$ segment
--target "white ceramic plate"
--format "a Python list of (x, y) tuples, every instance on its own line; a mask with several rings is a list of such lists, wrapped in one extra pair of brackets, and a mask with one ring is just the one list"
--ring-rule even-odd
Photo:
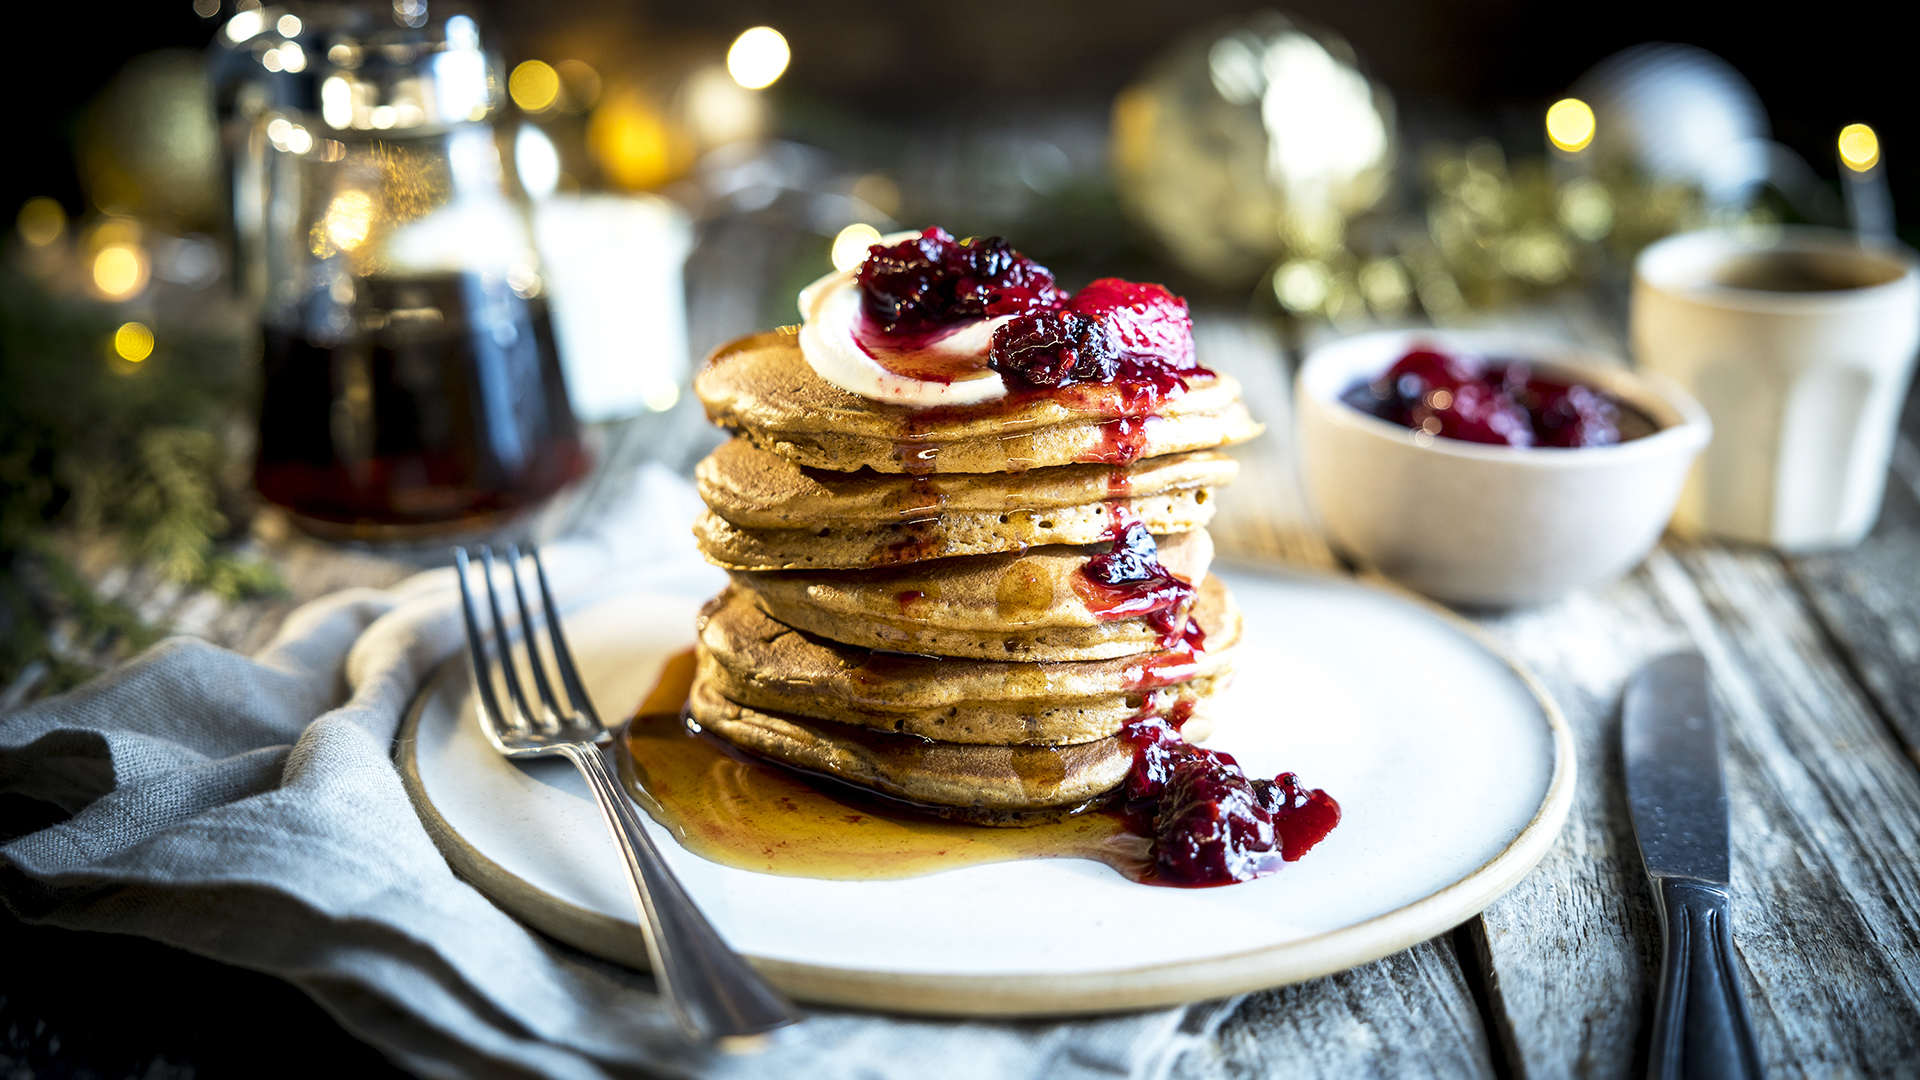
[[(1063, 1014), (1168, 1004), (1317, 977), (1388, 954), (1444, 931), (1483, 909), (1536, 864), (1561, 828), (1572, 796), (1574, 759), (1566, 722), (1539, 684), (1451, 615), (1399, 594), (1341, 579), (1230, 569), (1223, 572), (1245, 613), (1247, 630), (1208, 745), (1231, 751), (1253, 776), (1292, 770), (1342, 803), (1342, 824), (1302, 860), (1256, 882), (1200, 890), (1139, 886), (1094, 861), (1051, 859), (969, 867), (902, 881), (834, 881), (764, 875), (713, 864), (680, 848), (665, 830), (647, 822), (668, 862), (726, 939), (799, 998), (894, 1010), (955, 1014)], [(488, 747), (472, 714), (463, 660), (456, 658), (423, 692), (400, 742), (400, 762), (423, 818), (458, 871), (525, 921), (584, 950), (643, 967), (645, 960), (620, 861), (585, 786), (564, 760), (512, 766)], [(697, 599), (627, 590), (570, 611), (567, 631), (601, 715), (616, 719), (638, 706), (668, 655), (691, 644)]]

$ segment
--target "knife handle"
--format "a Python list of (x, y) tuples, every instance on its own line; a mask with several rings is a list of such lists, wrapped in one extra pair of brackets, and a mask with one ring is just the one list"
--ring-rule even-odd
[(1663, 878), (1656, 881), (1656, 898), (1661, 910), (1664, 951), (1647, 1074), (1653, 1080), (1760, 1080), (1763, 1073), (1734, 957), (1731, 930), (1731, 897), (1726, 889), (1694, 879)]

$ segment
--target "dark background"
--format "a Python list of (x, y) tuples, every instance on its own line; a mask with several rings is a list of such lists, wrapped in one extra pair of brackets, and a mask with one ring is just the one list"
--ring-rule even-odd
[[(1828, 180), (1836, 174), (1833, 139), (1848, 122), (1867, 122), (1880, 133), (1897, 212), (1920, 207), (1920, 158), (1906, 166), (1914, 129), (1903, 75), (1914, 49), (1905, 35), (1845, 4), (1798, 8), (1791, 22), (1745, 5), (1527, 3), (1517, 0), (1302, 0), (1279, 7), (1347, 36), (1369, 70), (1395, 93), (1405, 122), (1454, 137), (1485, 133), (1517, 143), (1538, 137), (1543, 109), (1593, 63), (1628, 45), (1667, 40), (1702, 46), (1730, 61), (1754, 84), (1772, 119), (1775, 137), (1795, 148)], [(823, 104), (901, 124), (1017, 114), (1020, 110), (1099, 109), (1164, 44), (1184, 30), (1267, 5), (1229, 0), (978, 0), (968, 4), (841, 0), (712, 0), (702, 4), (592, 0), (560, 4), (499, 1), (478, 5), (510, 62), (538, 54), (550, 60), (557, 27), (616, 29), (639, 49), (692, 41), (719, 51), (741, 29), (763, 23), (778, 27), (793, 43), (794, 65), (775, 89), (790, 101)], [(9, 11), (10, 51), (20, 79), (0, 207), (10, 216), (27, 197), (52, 194), (76, 214), (84, 198), (71, 164), (72, 137), (87, 104), (131, 55), (163, 47), (204, 48), (219, 20), (197, 18), (189, 0), (148, 0), (138, 3), (16, 5)]]

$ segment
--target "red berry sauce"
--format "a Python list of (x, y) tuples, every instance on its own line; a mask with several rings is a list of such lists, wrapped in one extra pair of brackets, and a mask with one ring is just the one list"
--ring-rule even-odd
[(1607, 391), (1583, 383), (1541, 376), (1523, 361), (1495, 360), (1419, 347), (1408, 352), (1382, 376), (1352, 386), (1341, 398), (1350, 406), (1393, 423), (1439, 437), (1520, 448), (1537, 447), (1570, 448), (1611, 445), (1652, 434), (1658, 427), (1649, 417)]
[(1231, 755), (1189, 744), (1177, 733), (1182, 716), (1171, 721), (1158, 718), (1135, 720), (1120, 735), (1134, 748), (1135, 762), (1123, 789), (1123, 813), (1131, 830), (1152, 840), (1156, 883), (1194, 887), (1228, 884), (1262, 876), (1302, 857), (1340, 822), (1340, 805), (1321, 789), (1306, 790), (1292, 772), (1267, 780), (1248, 778)]
[(1194, 585), (1173, 575), (1160, 561), (1156, 541), (1144, 524), (1128, 516), (1122, 503), (1109, 503), (1109, 549), (1091, 557), (1072, 579), (1075, 590), (1100, 621), (1142, 617), (1159, 632), (1162, 648), (1172, 645), (1187, 627), (1195, 593)]

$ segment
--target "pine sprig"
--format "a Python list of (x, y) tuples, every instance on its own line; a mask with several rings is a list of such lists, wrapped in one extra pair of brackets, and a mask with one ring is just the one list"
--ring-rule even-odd
[(283, 589), (274, 570), (259, 559), (229, 551), (237, 522), (244, 520), (249, 496), (234, 480), (233, 460), (245, 451), (221, 436), (246, 412), (250, 397), (249, 330), (216, 303), (154, 305), (156, 349), (136, 370), (109, 357), (106, 344), (130, 311), (60, 291), (12, 259), (0, 259), (0, 692), (36, 663), (52, 671), (40, 689), (56, 689), (88, 672), (80, 657), (143, 646), (159, 635), (126, 606), (99, 601), (51, 540), (58, 531), (113, 540), (130, 561), (184, 586), (206, 588), (229, 600)]

